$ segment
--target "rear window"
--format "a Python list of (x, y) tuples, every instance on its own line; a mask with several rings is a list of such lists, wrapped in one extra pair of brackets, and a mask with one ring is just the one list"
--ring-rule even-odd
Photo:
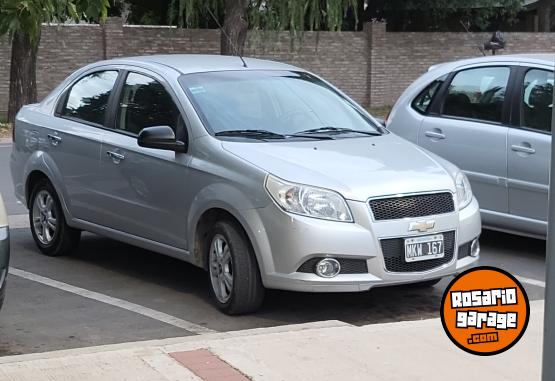
[(82, 78), (74, 84), (69, 93), (66, 104), (62, 111), (62, 115), (98, 125), (104, 125), (104, 121), (108, 105), (109, 98), (118, 76), (118, 71), (100, 71), (88, 75)]
[(445, 76), (431, 82), (412, 102), (412, 107), (417, 111), (423, 114), (428, 114), (430, 106), (434, 98), (445, 79)]

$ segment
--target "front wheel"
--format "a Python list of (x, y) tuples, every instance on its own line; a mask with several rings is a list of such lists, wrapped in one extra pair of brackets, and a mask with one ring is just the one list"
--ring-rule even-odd
[(211, 295), (218, 308), (225, 313), (231, 315), (243, 314), (256, 311), (262, 303), (265, 291), (262, 284), (257, 262), (246, 235), (236, 224), (225, 221), (218, 221), (207, 236), (207, 253)]
[(42, 180), (34, 186), (31, 195), (29, 205), (29, 215), (31, 231), (36, 244), (42, 253), (49, 256), (61, 256), (71, 253), (78, 245), (81, 232), (68, 226), (65, 219), (60, 201), (53, 187), (50, 182), (46, 180)]

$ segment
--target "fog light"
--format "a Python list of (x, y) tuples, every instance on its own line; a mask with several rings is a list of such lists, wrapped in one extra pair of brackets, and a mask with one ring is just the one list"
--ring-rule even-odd
[(480, 246), (479, 241), (478, 239), (474, 239), (472, 242), (470, 251), (470, 255), (473, 257), (477, 257), (479, 255), (480, 251)]
[(319, 261), (316, 265), (316, 274), (321, 277), (328, 278), (334, 277), (339, 274), (341, 268), (340, 264), (336, 259), (330, 258), (326, 258)]

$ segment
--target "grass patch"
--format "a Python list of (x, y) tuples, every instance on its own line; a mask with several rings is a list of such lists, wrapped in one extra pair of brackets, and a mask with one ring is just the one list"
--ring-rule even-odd
[(385, 119), (385, 118), (390, 111), (392, 107), (393, 106), (382, 106), (378, 107), (371, 107), (367, 108), (368, 112), (375, 117)]
[(11, 130), (11, 125), (7, 123), (7, 116), (4, 112), (0, 112), (0, 139), (9, 138), (11, 138), (12, 135)]

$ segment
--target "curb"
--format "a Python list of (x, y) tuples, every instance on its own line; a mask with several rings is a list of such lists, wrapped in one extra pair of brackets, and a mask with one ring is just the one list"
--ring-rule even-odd
[(164, 354), (163, 347), (174, 346), (182, 344), (194, 344), (199, 341), (202, 342), (258, 335), (273, 334), (330, 328), (353, 327), (351, 324), (336, 320), (328, 320), (318, 322), (288, 325), (264, 328), (259, 328), (236, 331), (216, 333), (170, 338), (158, 340), (153, 340), (130, 342), (61, 350), (47, 352), (26, 354), (0, 357), (0, 364), (5, 364), (29, 361), (52, 359), (69, 356), (86, 355), (104, 352), (121, 351), (140, 352), (146, 349), (151, 349)]
[(10, 138), (0, 138), (0, 144), (10, 144), (12, 143), (12, 139)]

